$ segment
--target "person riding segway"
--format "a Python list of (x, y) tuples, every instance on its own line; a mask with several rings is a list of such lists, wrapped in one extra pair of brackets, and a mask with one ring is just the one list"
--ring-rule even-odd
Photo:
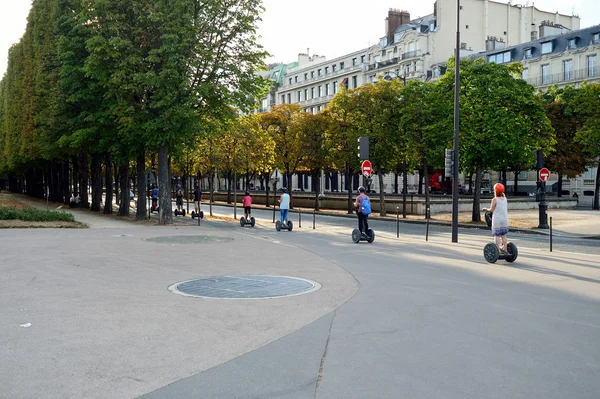
[(201, 209), (201, 201), (202, 193), (198, 185), (195, 186), (194, 195), (194, 204), (195, 210), (191, 212), (192, 219), (198, 218), (203, 219), (204, 214), (202, 210)]
[(243, 199), (244, 215), (240, 219), (240, 225), (243, 227), (248, 224), (252, 227), (255, 225), (255, 218), (251, 216), (252, 197), (251, 196), (249, 191), (246, 191), (244, 196)]
[(481, 209), (486, 213), (486, 224), (491, 217), (491, 227), (495, 241), (494, 243), (488, 243), (484, 248), (484, 257), (488, 262), (493, 263), (500, 259), (504, 259), (509, 262), (514, 262), (518, 255), (517, 246), (513, 243), (508, 241), (507, 236), (509, 228), (508, 209), (508, 203), (504, 193), (505, 189), (503, 184), (498, 183), (493, 186), (494, 192), (494, 197), (491, 202), (490, 209), (485, 208)]
[(352, 238), (355, 243), (362, 241), (366, 241), (370, 243), (374, 242), (375, 235), (374, 231), (368, 227), (368, 216), (371, 212), (371, 207), (370, 198), (365, 194), (366, 190), (362, 185), (358, 188), (359, 193), (354, 204), (358, 218), (358, 229), (354, 229), (352, 233)]
[(280, 206), (280, 220), (276, 222), (276, 230), (279, 231), (283, 228), (289, 230), (287, 231), (292, 231), (293, 227), (293, 222), (288, 220), (288, 216), (290, 204), (290, 197), (287, 188), (283, 187), (281, 191), (283, 191), (278, 201)]

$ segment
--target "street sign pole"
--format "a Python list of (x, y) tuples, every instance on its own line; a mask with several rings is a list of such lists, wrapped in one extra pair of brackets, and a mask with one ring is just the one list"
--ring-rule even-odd
[(545, 198), (546, 196), (546, 182), (550, 176), (550, 171), (546, 168), (542, 167), (539, 171), (538, 178), (540, 188), (539, 195), (539, 201), (540, 199), (539, 208), (539, 223), (538, 228), (543, 229), (549, 229), (547, 211), (548, 205)]
[(455, 76), (454, 111), (454, 130), (453, 151), (454, 161), (453, 178), (452, 201), (452, 207), (451, 240), (454, 244), (458, 242), (458, 190), (459, 168), (459, 104), (460, 82), (460, 0), (456, 0), (456, 37), (455, 60)]

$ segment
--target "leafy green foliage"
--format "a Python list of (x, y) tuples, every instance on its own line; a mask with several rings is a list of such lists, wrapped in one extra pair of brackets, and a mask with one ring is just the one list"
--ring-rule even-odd
[(70, 213), (55, 211), (47, 211), (34, 208), (27, 208), (18, 210), (13, 207), (0, 207), (0, 220), (15, 220), (17, 219), (27, 221), (61, 221), (74, 222), (74, 216)]

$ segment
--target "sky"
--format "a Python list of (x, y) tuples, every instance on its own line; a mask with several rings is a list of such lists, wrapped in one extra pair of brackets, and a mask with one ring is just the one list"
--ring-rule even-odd
[[(298, 53), (306, 53), (324, 55), (329, 59), (362, 49), (376, 43), (385, 33), (384, 22), (389, 8), (404, 9), (409, 11), (412, 19), (432, 13), (434, 0), (422, 0), (418, 2), (409, 0), (262, 0), (266, 10), (259, 25), (260, 42), (271, 55), (266, 62), (292, 62), (297, 60)], [(0, 77), (5, 73), (8, 51), (12, 44), (18, 42), (26, 29), (26, 20), (32, 0), (0, 0)], [(600, 24), (600, 0), (536, 0), (535, 5), (538, 9), (570, 15), (573, 11), (581, 17), (581, 28)], [(528, 0), (513, 0), (513, 4), (526, 4)]]

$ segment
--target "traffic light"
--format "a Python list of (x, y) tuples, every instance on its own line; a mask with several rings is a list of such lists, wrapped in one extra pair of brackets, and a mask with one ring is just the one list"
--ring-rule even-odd
[(445, 149), (445, 177), (452, 177), (453, 175), (454, 159), (454, 150), (450, 149)]
[(363, 160), (368, 160), (369, 158), (369, 138), (367, 137), (359, 137), (357, 141), (358, 141), (359, 145), (358, 146), (359, 154), (358, 152), (358, 157)]

